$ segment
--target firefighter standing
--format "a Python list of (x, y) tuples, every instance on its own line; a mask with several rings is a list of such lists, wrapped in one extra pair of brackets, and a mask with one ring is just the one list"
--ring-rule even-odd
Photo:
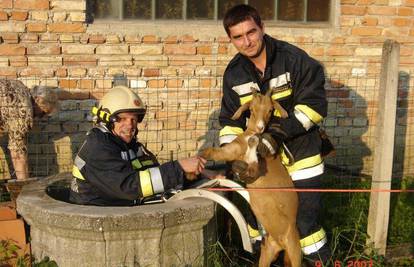
[(93, 113), (96, 115), (97, 121), (95, 125), (87, 134), (86, 140), (80, 149), (74, 161), (73, 176), (71, 187), (70, 200), (78, 204), (108, 206), (123, 206), (139, 204), (140, 200), (149, 196), (182, 186), (185, 178), (185, 173), (191, 173), (200, 174), (204, 169), (205, 159), (196, 156), (176, 161), (171, 161), (160, 165), (154, 155), (136, 140), (137, 124), (143, 120), (146, 110), (142, 101), (133, 91), (124, 86), (117, 86), (104, 95), (98, 107), (93, 109)]
[(24, 180), (29, 178), (27, 148), (27, 140), (28, 134), (33, 125), (33, 117), (39, 118), (48, 115), (57, 110), (58, 106), (58, 99), (56, 91), (54, 87), (36, 86), (29, 90), (21, 81), (0, 79), (0, 131), (8, 133), (8, 147), (13, 165), (15, 176), (18, 180)]
[[(223, 94), (221, 110), (219, 120), (222, 126), (220, 133), (220, 145), (232, 142), (246, 127), (247, 114), (235, 121), (230, 118), (240, 106), (252, 99), (252, 89), (264, 93), (268, 90), (273, 90), (272, 98), (278, 101), (288, 112), (290, 116), (286, 119), (282, 119), (275, 113), (266, 132), (262, 135), (261, 142), (258, 147), (258, 152), (263, 156), (276, 153), (281, 153), (281, 157), (297, 188), (319, 188), (321, 183), (320, 178), (324, 171), (324, 164), (320, 153), (321, 149), (321, 141), (317, 125), (327, 115), (327, 104), (324, 87), (325, 78), (322, 66), (302, 50), (288, 43), (274, 39), (264, 33), (264, 26), (258, 13), (255, 9), (247, 5), (238, 5), (227, 11), (223, 21), (224, 27), (232, 43), (239, 53), (229, 63), (223, 77)], [(325, 232), (318, 223), (318, 216), (320, 209), (320, 193), (299, 193), (299, 206), (297, 224), (301, 239), (301, 245), (304, 256), (312, 261), (319, 260), (326, 262), (330, 256), (330, 251)]]

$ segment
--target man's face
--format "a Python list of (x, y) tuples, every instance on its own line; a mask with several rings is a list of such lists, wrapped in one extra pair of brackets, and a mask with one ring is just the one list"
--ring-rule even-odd
[(246, 20), (229, 28), (229, 36), (232, 43), (239, 52), (243, 55), (250, 58), (258, 57), (262, 50), (264, 32), (263, 25), (260, 26), (256, 24), (254, 20), (250, 18), (249, 20)]
[(114, 135), (115, 135), (122, 139), (125, 143), (130, 143), (134, 137), (137, 133), (138, 114), (131, 112), (129, 112), (118, 113), (117, 118), (118, 118), (116, 122), (114, 122), (114, 127), (112, 131)]

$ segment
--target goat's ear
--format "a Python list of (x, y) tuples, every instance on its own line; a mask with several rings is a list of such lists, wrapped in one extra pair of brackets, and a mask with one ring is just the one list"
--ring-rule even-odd
[(249, 101), (238, 108), (231, 118), (231, 119), (235, 120), (239, 119), (243, 112), (244, 112), (250, 108), (250, 105), (251, 101)]
[(282, 118), (288, 118), (288, 114), (286, 110), (280, 105), (278, 101), (274, 100), (273, 101), (273, 105), (274, 109), (278, 111), (280, 114)]

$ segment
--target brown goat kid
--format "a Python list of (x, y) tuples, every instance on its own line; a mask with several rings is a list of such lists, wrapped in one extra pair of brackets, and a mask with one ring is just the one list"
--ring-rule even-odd
[(202, 157), (212, 160), (222, 160), (226, 161), (243, 160), (248, 164), (248, 175), (253, 178), (245, 181), (248, 189), (253, 189), (249, 191), (251, 208), (258, 220), (263, 226), (267, 233), (266, 237), (261, 246), (261, 252), (259, 262), (259, 267), (267, 267), (277, 258), (280, 251), (285, 250), (284, 265), (286, 266), (300, 267), (301, 263), (301, 251), (298, 231), (296, 225), (296, 217), (298, 205), (298, 200), (297, 193), (293, 191), (284, 191), (280, 192), (265, 189), (278, 188), (293, 188), (293, 183), (287, 171), (281, 162), (280, 156), (270, 156), (260, 160), (260, 164), (257, 156), (256, 149), (260, 139), (255, 134), (262, 134), (272, 115), (273, 110), (276, 108), (285, 119), (289, 115), (277, 102), (271, 99), (270, 94), (264, 95), (256, 93), (250, 102), (241, 106), (231, 118), (235, 119), (239, 118), (242, 113), (250, 108), (250, 118), (245, 132), (239, 136), (232, 142), (220, 148), (208, 148), (201, 153)]

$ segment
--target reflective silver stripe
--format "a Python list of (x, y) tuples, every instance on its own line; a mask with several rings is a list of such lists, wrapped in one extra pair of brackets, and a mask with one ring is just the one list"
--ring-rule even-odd
[(121, 151), (121, 158), (126, 161), (130, 160), (128, 158), (128, 152), (126, 151)]
[(247, 83), (235, 86), (232, 87), (232, 91), (233, 89), (239, 96), (241, 95), (245, 95), (251, 93), (252, 93), (252, 88), (256, 89), (256, 91), (260, 91), (260, 89), (257, 83), (251, 82), (249, 82)]
[(317, 242), (311, 245), (304, 247), (302, 247), (302, 250), (305, 255), (308, 255), (316, 252), (321, 248), (327, 243), (327, 239), (326, 236), (324, 238)]
[(322, 162), (322, 163), (313, 167), (295, 171), (290, 173), (290, 177), (291, 176), (293, 181), (296, 181), (311, 178), (324, 173), (324, 162)]
[(294, 114), (295, 116), (305, 129), (308, 131), (314, 124), (304, 113), (299, 110), (295, 109), (294, 112)]
[(262, 140), (261, 140), (263, 144), (265, 144), (267, 148), (268, 148), (270, 153), (272, 154), (270, 155), (274, 155), (276, 153), (273, 147), (269, 142), (269, 141), (263, 138)]
[(81, 158), (77, 155), (74, 160), (74, 164), (80, 171), (86, 164), (86, 162)]
[(159, 167), (154, 167), (148, 169), (151, 175), (151, 180), (154, 194), (163, 192), (165, 191), (164, 188), (162, 177), (160, 172)]
[(236, 136), (238, 135), (227, 135), (219, 137), (219, 144), (221, 145), (226, 144), (231, 142), (238, 137)]
[(103, 133), (109, 132), (109, 131), (106, 126), (102, 123), (100, 123), (95, 127), (97, 128), (103, 132), (105, 132)]
[(137, 157), (135, 152), (131, 149), (128, 150), (128, 151), (130, 159), (133, 160)]
[(291, 73), (287, 72), (283, 74), (282, 74), (275, 78), (272, 78), (269, 82), (269, 87), (272, 88), (281, 86), (285, 85), (289, 82), (291, 81), (290, 78), (290, 74)]

